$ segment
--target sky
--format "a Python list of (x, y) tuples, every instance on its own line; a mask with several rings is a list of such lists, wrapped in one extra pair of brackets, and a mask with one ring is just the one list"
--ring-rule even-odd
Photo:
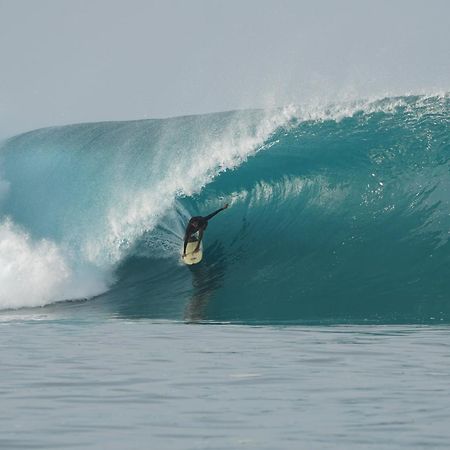
[(446, 0), (307, 0), (122, 0), (0, 0), (0, 138), (41, 127), (82, 122), (155, 118), (247, 108), (269, 107), (306, 102), (331, 102), (376, 96), (444, 92), (450, 91), (450, 2)]

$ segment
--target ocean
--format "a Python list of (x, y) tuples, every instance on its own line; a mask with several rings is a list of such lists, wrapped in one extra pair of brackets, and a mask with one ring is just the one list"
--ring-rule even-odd
[[(450, 437), (449, 325), (450, 321), (450, 96), (444, 95), (396, 97), (326, 105), (290, 106), (268, 110), (247, 110), (153, 120), (77, 124), (36, 130), (6, 139), (0, 146), (0, 341), (2, 348), (0, 446), (4, 448), (127, 448), (184, 449), (447, 448)], [(211, 220), (204, 237), (204, 260), (189, 268), (179, 261), (184, 229), (191, 216), (208, 214), (228, 202), (230, 206)]]

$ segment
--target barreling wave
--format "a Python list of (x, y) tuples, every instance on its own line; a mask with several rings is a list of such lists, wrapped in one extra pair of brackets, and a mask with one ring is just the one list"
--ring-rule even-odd
[[(421, 322), (450, 320), (450, 191), (449, 96), (404, 97), (311, 109), (292, 107), (268, 111), (255, 110), (156, 120), (84, 124), (39, 130), (9, 139), (0, 149), (0, 309), (39, 306), (61, 300), (96, 297), (81, 307), (125, 316), (214, 321), (257, 322)], [(190, 215), (207, 214), (227, 200), (231, 207), (212, 220), (205, 237), (204, 261), (189, 269), (179, 261), (184, 226)]]

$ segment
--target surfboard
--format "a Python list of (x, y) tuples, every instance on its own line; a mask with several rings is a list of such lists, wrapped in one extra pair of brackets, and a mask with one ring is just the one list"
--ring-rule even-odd
[(202, 247), (202, 243), (200, 243), (200, 247), (198, 252), (194, 254), (194, 251), (197, 246), (198, 240), (194, 240), (196, 241), (188, 242), (186, 249), (186, 257), (182, 258), (183, 262), (188, 265), (191, 265), (199, 263), (202, 259), (203, 254)]

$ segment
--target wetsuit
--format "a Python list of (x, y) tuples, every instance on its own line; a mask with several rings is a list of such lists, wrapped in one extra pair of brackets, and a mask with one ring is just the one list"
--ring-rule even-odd
[[(187, 243), (190, 242), (198, 241), (199, 245), (202, 239), (204, 230), (207, 228), (208, 222), (210, 219), (220, 212), (226, 208), (221, 208), (206, 216), (195, 216), (190, 219), (185, 232), (183, 254), (187, 253), (186, 252)], [(193, 235), (199, 231), (198, 239)], [(197, 222), (197, 226), (194, 226), (194, 222)]]

